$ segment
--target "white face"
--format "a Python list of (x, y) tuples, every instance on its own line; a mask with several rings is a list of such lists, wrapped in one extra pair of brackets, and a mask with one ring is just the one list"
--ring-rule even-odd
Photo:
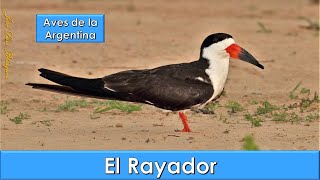
[(211, 61), (212, 60), (216, 60), (225, 59), (227, 56), (230, 57), (229, 53), (227, 53), (225, 49), (230, 46), (230, 45), (235, 43), (235, 41), (231, 38), (227, 38), (222, 41), (212, 44), (209, 46), (203, 49), (202, 57), (207, 59)]

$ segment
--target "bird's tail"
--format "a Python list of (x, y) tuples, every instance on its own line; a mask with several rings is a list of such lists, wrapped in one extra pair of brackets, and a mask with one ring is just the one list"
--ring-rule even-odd
[(89, 79), (76, 77), (65, 74), (42, 68), (43, 69), (39, 69), (40, 73), (40, 77), (41, 76), (49, 80), (58, 84), (60, 85), (56, 85), (42, 84), (35, 83), (31, 83), (25, 84), (31, 86), (36, 89), (40, 89), (45, 90), (62, 93), (76, 95), (92, 97), (99, 98), (106, 98), (110, 99), (110, 97), (104, 97), (105, 95), (105, 91), (103, 91), (104, 83), (101, 78), (93, 79)]

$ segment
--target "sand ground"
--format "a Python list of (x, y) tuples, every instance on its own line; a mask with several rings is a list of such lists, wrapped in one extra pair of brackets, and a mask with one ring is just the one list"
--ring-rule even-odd
[[(319, 32), (306, 28), (308, 23), (298, 17), (306, 17), (319, 22), (319, 6), (307, 0), (272, 0), (266, 1), (252, 0), (209, 1), (158, 0), (154, 1), (141, 0), (131, 1), (97, 1), (67, 0), (45, 1), (28, 0), (23, 2), (18, 0), (2, 1), (2, 6), (13, 19), (13, 39), (11, 47), (14, 52), (14, 57), (9, 70), (9, 79), (5, 81), (2, 67), (1, 72), (1, 100), (6, 102), (8, 111), (1, 115), (1, 149), (86, 149), (90, 150), (119, 149), (226, 149), (237, 150), (243, 148), (243, 137), (252, 134), (259, 149), (319, 149), (319, 119), (294, 123), (288, 122), (277, 122), (265, 117), (261, 127), (252, 127), (251, 123), (244, 119), (244, 114), (249, 113), (253, 114), (261, 103), (254, 105), (249, 102), (266, 100), (275, 105), (288, 105), (299, 101), (288, 98), (289, 92), (301, 81), (303, 86), (313, 92), (319, 92)], [(78, 76), (93, 78), (124, 70), (150, 68), (173, 63), (189, 62), (198, 59), (200, 44), (206, 36), (216, 32), (225, 32), (231, 34), (239, 45), (246, 48), (250, 52), (266, 67), (263, 71), (249, 64), (235, 60), (231, 60), (230, 72), (225, 89), (227, 93), (218, 100), (223, 107), (218, 107), (213, 115), (191, 112), (187, 112), (193, 133), (180, 133), (173, 130), (183, 128), (177, 113), (168, 113), (148, 105), (142, 105), (142, 110), (130, 113), (126, 113), (116, 110), (106, 112), (97, 119), (89, 118), (96, 107), (77, 108), (74, 112), (66, 111), (56, 112), (57, 107), (67, 99), (71, 100), (80, 98), (31, 89), (23, 84), (30, 82), (49, 83), (38, 76), (37, 69), (43, 67)], [(36, 44), (35, 39), (35, 16), (39, 13), (106, 13), (106, 42), (102, 44)], [(229, 114), (224, 106), (228, 101), (237, 101), (244, 107), (244, 111)], [(311, 113), (319, 113), (319, 104), (301, 113), (298, 108), (292, 111), (304, 118)], [(23, 120), (20, 125), (9, 120), (21, 112), (30, 115), (29, 119)], [(4, 23), (2, 22), (1, 34), (3, 47), (3, 31)], [(259, 22), (265, 25), (265, 31), (259, 26)], [(1, 48), (1, 63), (3, 63), (3, 48)]]

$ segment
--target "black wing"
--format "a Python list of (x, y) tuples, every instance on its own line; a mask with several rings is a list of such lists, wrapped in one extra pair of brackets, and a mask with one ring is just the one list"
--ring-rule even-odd
[(103, 78), (105, 89), (112, 92), (117, 98), (122, 100), (146, 103), (165, 109), (174, 110), (180, 110), (189, 108), (195, 105), (207, 102), (213, 94), (213, 88), (205, 71), (192, 63), (186, 63), (182, 64), (170, 65), (148, 70), (137, 70), (125, 71), (110, 75)]

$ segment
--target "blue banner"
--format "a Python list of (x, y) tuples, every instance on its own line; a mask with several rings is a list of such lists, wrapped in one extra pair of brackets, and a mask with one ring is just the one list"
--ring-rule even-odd
[(36, 42), (43, 43), (101, 43), (105, 41), (105, 21), (104, 14), (37, 14), (36, 17)]
[(1, 179), (73, 179), (175, 179), (265, 179), (295, 179), (314, 180), (319, 179), (319, 151), (1, 151)]

